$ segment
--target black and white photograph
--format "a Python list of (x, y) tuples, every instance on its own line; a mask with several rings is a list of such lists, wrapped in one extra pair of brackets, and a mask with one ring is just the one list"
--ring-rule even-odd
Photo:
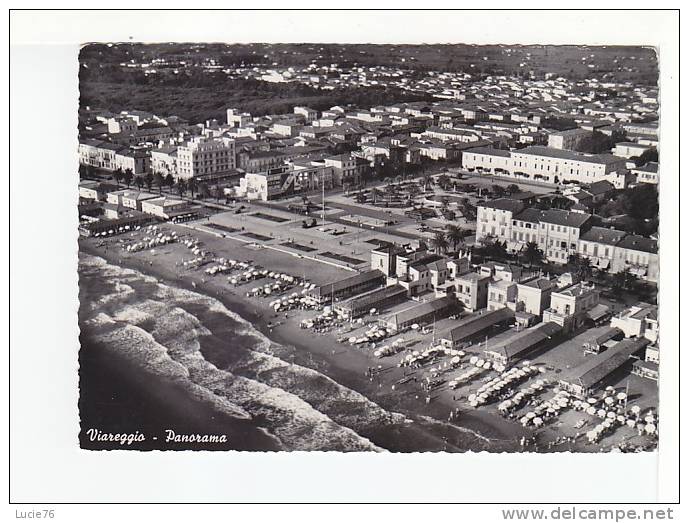
[[(71, 310), (73, 345), (50, 348), (68, 364), (53, 371), (73, 383), (69, 398), (75, 422), (64, 422), (73, 451), (89, 460), (210, 459), (293, 454), (297, 461), (327, 454), (446, 457), (457, 475), (462, 473), (462, 456), (494, 457), (490, 475), (502, 476), (500, 462), (518, 455), (522, 468), (542, 457), (600, 460), (607, 458), (656, 461), (666, 425), (676, 443), (678, 387), (678, 130), (667, 127), (677, 120), (677, 76), (667, 81), (662, 71), (676, 70), (676, 56), (658, 43), (652, 11), (648, 15), (649, 32), (601, 39), (595, 29), (613, 22), (617, 12), (598, 13), (606, 22), (554, 38), (492, 29), (490, 20), (525, 21), (545, 31), (555, 19), (566, 25), (566, 13), (512, 12), (307, 12), (283, 11), (237, 12), (264, 30), (218, 31), (218, 26), (165, 38), (147, 34), (174, 35), (173, 25), (185, 12), (117, 11), (101, 33), (75, 11), (64, 16), (87, 29), (70, 50), (71, 101), (58, 108), (70, 120), (64, 160), (42, 175), (62, 180), (59, 191), (43, 195), (72, 210), (53, 214), (28, 202), (30, 177), (12, 181), (14, 203), (39, 214), (39, 225), (23, 227), (13, 271), (24, 257), (36, 258), (37, 266), (61, 265), (72, 294), (55, 299), (55, 310)], [(339, 38), (347, 24), (362, 32), (369, 15), (378, 21), (376, 37)], [(427, 29), (444, 15), (457, 30), (432, 39)], [(304, 24), (287, 39), (267, 29), (292, 24)], [(402, 40), (398, 28), (387, 36), (382, 21), (399, 26), (415, 17)], [(64, 231), (45, 222), (69, 214)], [(140, 22), (142, 31), (117, 25), (119, 19)], [(65, 391), (41, 380), (44, 395)], [(21, 345), (35, 359), (46, 347)], [(50, 329), (36, 316), (28, 330)], [(473, 37), (480, 26), (491, 32), (485, 41)], [(35, 142), (33, 169), (43, 154)], [(22, 293), (13, 275), (12, 293)]]
[(84, 45), (80, 52), (79, 161), (80, 408), (82, 448), (97, 449), (123, 445), (109, 435), (132, 434), (125, 448), (368, 451), (641, 451), (655, 449), (660, 426), (657, 389), (660, 354), (657, 289), (659, 247), (658, 188), (660, 183), (658, 59), (654, 48), (598, 46), (247, 44), (169, 44), (101, 43)]

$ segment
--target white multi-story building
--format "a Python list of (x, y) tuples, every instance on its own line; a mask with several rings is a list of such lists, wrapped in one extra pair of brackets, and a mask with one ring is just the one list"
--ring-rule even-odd
[(582, 142), (582, 140), (591, 135), (591, 132), (587, 130), (579, 128), (566, 130), (552, 133), (553, 134), (548, 135), (548, 147), (551, 148), (565, 150), (575, 150), (578, 145)]
[(230, 171), (235, 168), (236, 164), (234, 139), (220, 138), (211, 139), (200, 137), (196, 137), (187, 143), (179, 147), (177, 151), (177, 163), (178, 177), (186, 179), (202, 175), (216, 174)]
[(609, 154), (593, 155), (539, 146), (530, 146), (523, 149), (510, 151), (482, 147), (465, 151), (462, 157), (463, 167), (469, 170), (501, 175), (555, 184), (567, 181), (573, 181), (586, 184), (598, 181), (607, 180), (617, 188), (624, 188), (629, 178), (625, 159)]
[(477, 209), (476, 243), (478, 243), (486, 237), (491, 237), (499, 241), (510, 242), (512, 238), (513, 217), (524, 209), (524, 204), (520, 201), (506, 198), (502, 198), (480, 204)]

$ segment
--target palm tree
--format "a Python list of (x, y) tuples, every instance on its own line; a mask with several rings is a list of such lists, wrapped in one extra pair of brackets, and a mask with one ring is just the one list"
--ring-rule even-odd
[(536, 242), (528, 242), (525, 248), (523, 253), (524, 257), (528, 262), (530, 267), (535, 264), (541, 264), (544, 258), (543, 251), (539, 249)]
[(445, 233), (441, 231), (437, 231), (434, 236), (431, 240), (431, 244), (433, 245), (434, 249), (438, 254), (446, 252), (449, 246), (449, 243)]
[(462, 242), (466, 235), (464, 231), (458, 226), (453, 224), (451, 224), (446, 227), (447, 231), (447, 239), (452, 245), (454, 250), (456, 250), (458, 245)]
[(579, 264), (578, 271), (579, 277), (583, 280), (587, 280), (591, 277), (592, 273), (592, 269), (591, 262), (589, 258), (582, 258)]

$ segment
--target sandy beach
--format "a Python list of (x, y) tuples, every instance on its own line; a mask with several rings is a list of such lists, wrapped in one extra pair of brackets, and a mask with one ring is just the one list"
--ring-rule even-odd
[[(294, 310), (278, 314), (270, 307), (268, 298), (248, 298), (245, 293), (254, 286), (250, 283), (233, 288), (223, 276), (210, 277), (201, 270), (184, 269), (183, 260), (191, 258), (188, 249), (178, 242), (135, 253), (127, 253), (122, 246), (131, 240), (128, 236), (143, 235), (140, 231), (103, 240), (80, 238), (81, 252), (101, 257), (116, 265), (136, 270), (172, 285), (213, 297), (246, 320), (273, 342), (289, 348), (289, 360), (298, 365), (315, 370), (342, 385), (361, 394), (389, 412), (399, 413), (407, 417), (408, 423), (359, 427), (359, 433), (382, 448), (397, 451), (458, 451), (575, 450), (592, 451), (578, 441), (560, 439), (562, 434), (556, 428), (546, 426), (537, 433), (499, 415), (495, 409), (472, 409), (467, 405), (466, 396), (479, 382), (453, 390), (445, 385), (426, 393), (421, 386), (427, 369), (407, 369), (398, 367), (399, 355), (381, 359), (374, 357), (370, 349), (337, 342), (358, 326), (343, 326), (326, 333), (319, 333), (298, 327), (301, 320), (316, 315), (313, 311)], [(293, 255), (277, 250), (258, 248), (252, 242), (179, 225), (165, 224), (164, 230), (175, 230), (180, 237), (192, 237), (201, 241), (204, 250), (216, 256), (245, 261), (271, 270), (306, 276), (312, 282), (321, 283), (351, 275), (347, 268), (302, 258), (296, 263)], [(431, 344), (431, 336), (414, 333), (416, 345), (422, 350)], [(520, 445), (522, 438), (529, 440), (535, 437), (538, 446), (531, 448)]]

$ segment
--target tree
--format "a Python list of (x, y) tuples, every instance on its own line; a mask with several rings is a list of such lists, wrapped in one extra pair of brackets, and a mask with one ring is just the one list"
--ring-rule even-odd
[(194, 197), (198, 189), (198, 184), (195, 178), (191, 177), (187, 182), (187, 187), (191, 194), (192, 198)]
[(168, 173), (165, 177), (165, 185), (167, 185), (170, 189), (174, 186), (175, 182), (174, 177), (173, 178), (172, 174)]
[(187, 190), (187, 185), (186, 181), (182, 178), (179, 178), (176, 183), (176, 187), (178, 192), (180, 196), (184, 196)]
[(447, 174), (443, 174), (438, 177), (437, 181), (439, 186), (444, 190), (448, 190), (451, 181), (449, 176)]
[(511, 184), (506, 187), (506, 192), (512, 195), (516, 194), (520, 192), (520, 189), (518, 185), (514, 184)]
[(640, 156), (636, 157), (632, 157), (631, 159), (635, 164), (638, 167), (642, 166), (649, 162), (659, 162), (659, 156), (658, 152), (656, 148), (652, 148), (643, 152)]
[(145, 177), (141, 175), (137, 175), (134, 179), (134, 184), (140, 189), (142, 189), (146, 182)]
[(199, 194), (202, 199), (208, 198), (210, 195), (210, 191), (208, 186), (205, 182), (201, 182), (198, 187)]
[(127, 186), (128, 188), (132, 182), (134, 175), (133, 171), (129, 168), (126, 168), (123, 174), (123, 179)]
[(451, 224), (446, 227), (447, 231), (446, 235), (447, 239), (452, 245), (452, 246), (455, 251), (460, 243), (461, 244), (468, 233), (468, 231), (462, 229), (456, 225)]
[(530, 267), (536, 264), (540, 265), (543, 261), (544, 257), (543, 251), (539, 249), (536, 242), (528, 242), (524, 250), (523, 255), (526, 261), (528, 262)]
[(123, 173), (121, 169), (117, 168), (113, 173), (113, 175), (112, 175), (116, 182), (118, 187), (123, 177)]
[(446, 252), (449, 246), (449, 243), (445, 233), (441, 231), (437, 231), (434, 236), (431, 240), (431, 244), (434, 248), (435, 252), (439, 254)]
[(149, 172), (145, 175), (145, 183), (148, 190), (150, 191), (152, 187), (154, 181), (154, 177), (153, 173)]
[(165, 184), (165, 178), (161, 173), (157, 172), (154, 175), (154, 180), (155, 184), (159, 189), (159, 193), (163, 194), (162, 193), (162, 189)]
[(493, 184), (491, 187), (491, 192), (494, 196), (499, 198), (504, 196), (505, 192), (505, 189), (501, 186), (497, 184)]

